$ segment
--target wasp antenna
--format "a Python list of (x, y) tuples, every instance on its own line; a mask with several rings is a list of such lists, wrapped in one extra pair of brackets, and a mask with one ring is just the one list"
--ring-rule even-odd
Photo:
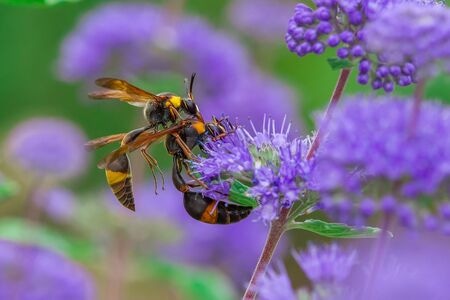
[(196, 75), (195, 71), (194, 73), (192, 73), (190, 80), (189, 89), (189, 93), (188, 91), (189, 98), (193, 100), (194, 99), (193, 92), (193, 86), (195, 79)]

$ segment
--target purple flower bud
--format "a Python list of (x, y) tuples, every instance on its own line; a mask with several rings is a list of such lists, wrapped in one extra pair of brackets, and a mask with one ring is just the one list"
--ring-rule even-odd
[(332, 0), (315, 0), (316, 5), (319, 7), (331, 7), (334, 3), (334, 1)]
[(319, 23), (316, 28), (318, 34), (328, 34), (332, 32), (333, 28), (331, 23), (322, 21), (322, 22)]
[(407, 63), (403, 66), (402, 71), (405, 75), (413, 75), (415, 73), (416, 69), (414, 65), (414, 64), (407, 62), (409, 63)]
[(407, 205), (402, 205), (398, 208), (397, 213), (400, 223), (404, 226), (408, 228), (412, 228), (416, 227), (417, 223), (415, 212), (411, 206)]
[(298, 13), (303, 13), (312, 12), (312, 9), (308, 6), (302, 3), (297, 3), (299, 4), (296, 4), (295, 8), (295, 12)]
[(357, 79), (358, 83), (362, 84), (363, 85), (367, 84), (369, 81), (369, 75), (367, 74), (359, 74)]
[(361, 57), (366, 54), (365, 53), (364, 49), (359, 45), (354, 46), (351, 50), (351, 53), (353, 57), (358, 58), (356, 57)]
[(310, 42), (314, 42), (317, 38), (317, 33), (315, 29), (307, 29), (304, 34), (305, 41), (306, 40)]
[(317, 54), (320, 54), (324, 52), (325, 48), (324, 44), (320, 42), (316, 42), (313, 46), (313, 52)]
[(395, 77), (399, 76), (401, 73), (401, 68), (399, 66), (395, 65), (391, 66), (390, 65), (389, 70), (390, 74)]
[(300, 26), (309, 25), (313, 24), (315, 20), (314, 15), (313, 13), (307, 12), (303, 12), (299, 14), (297, 14), (294, 16), (294, 20), (296, 23), (296, 24)]
[(387, 81), (383, 82), (383, 88), (385, 91), (385, 92), (389, 93), (393, 91), (394, 89), (394, 84), (390, 81)]
[(389, 74), (389, 69), (385, 66), (379, 66), (376, 72), (377, 77), (384, 78), (388, 76)]
[(373, 89), (375, 90), (379, 89), (383, 87), (383, 83), (381, 79), (377, 78), (376, 78), (372, 81), (372, 85), (371, 83)]
[(340, 39), (338, 35), (330, 35), (328, 38), (328, 42), (327, 42), (330, 47), (334, 47), (338, 45), (340, 43)]
[(347, 58), (349, 55), (349, 49), (345, 47), (344, 47), (337, 49), (337, 56), (342, 59)]
[(371, 64), (369, 60), (365, 59), (364, 59), (360, 61), (359, 66), (359, 73), (362, 74), (366, 74), (370, 71), (371, 67)]
[(315, 11), (315, 15), (317, 19), (322, 21), (326, 21), (330, 20), (331, 16), (329, 10), (325, 7), (320, 7)]
[(406, 86), (411, 84), (412, 82), (412, 80), (410, 76), (400, 76), (398, 79), (398, 85), (401, 86)]
[(363, 15), (358, 11), (353, 11), (349, 14), (349, 18), (350, 24), (355, 25), (360, 25), (362, 23), (363, 19)]
[(300, 27), (296, 27), (296, 28), (292, 30), (292, 34), (291, 34), (294, 40), (295, 39), (297, 42), (303, 40), (305, 32), (305, 30), (304, 29)]
[(354, 40), (354, 33), (350, 31), (344, 31), (340, 33), (340, 39), (345, 43), (349, 44), (353, 42)]

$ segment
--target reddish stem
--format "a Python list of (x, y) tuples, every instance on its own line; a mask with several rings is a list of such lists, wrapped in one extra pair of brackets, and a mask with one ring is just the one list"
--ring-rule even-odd
[[(250, 300), (255, 299), (257, 293), (256, 288), (256, 284), (265, 273), (268, 265), (270, 262), (277, 245), (285, 229), (285, 227), (291, 208), (282, 208), (277, 219), (272, 222), (268, 233), (264, 247), (247, 288), (242, 299), (245, 300)], [(334, 108), (339, 101), (341, 97), (349, 76), (351, 69), (342, 69), (328, 106), (322, 123), (307, 154), (306, 159), (311, 159), (317, 150), (320, 144), (320, 138), (325, 130), (325, 126), (331, 118)]]
[(337, 82), (331, 98), (327, 107), (324, 117), (310, 148), (307, 154), (306, 158), (311, 159), (317, 150), (319, 146), (324, 133), (326, 130), (327, 125), (331, 119), (334, 109), (341, 97), (344, 89), (348, 80), (351, 70), (352, 69), (342, 69)]
[(250, 300), (255, 299), (256, 295), (256, 285), (258, 281), (266, 271), (267, 267), (270, 262), (277, 245), (284, 231), (284, 226), (287, 220), (289, 214), (290, 208), (282, 208), (279, 215), (278, 219), (272, 221), (266, 240), (264, 247), (253, 274), (242, 299), (245, 300)]
[(416, 87), (414, 91), (414, 97), (413, 106), (410, 123), (409, 126), (409, 136), (413, 136), (416, 129), (419, 118), (421, 107), (421, 105), (424, 93), (425, 87), (425, 80), (420, 80), (416, 85)]

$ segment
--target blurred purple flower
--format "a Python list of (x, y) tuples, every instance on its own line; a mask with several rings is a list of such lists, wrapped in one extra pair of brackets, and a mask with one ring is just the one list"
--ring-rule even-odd
[(274, 268), (269, 268), (264, 276), (260, 280), (257, 284), (258, 286), (258, 298), (264, 300), (299, 300), (290, 282), (287, 272), (285, 268), (282, 264), (279, 264), (278, 273)]
[[(290, 125), (286, 126), (284, 120), (278, 133), (276, 129), (274, 120), (268, 120), (264, 119), (262, 131), (257, 131), (252, 123), (253, 133), (239, 127), (235, 133), (230, 134), (220, 141), (214, 141), (206, 144), (205, 148), (207, 155), (192, 163), (195, 170), (209, 187), (204, 190), (205, 194), (220, 200), (226, 200), (232, 182), (237, 179), (251, 184), (248, 191), (248, 196), (255, 197), (260, 205), (255, 209), (259, 214), (259, 218), (267, 223), (277, 218), (279, 212), (282, 207), (291, 207), (295, 201), (299, 201), (307, 190), (313, 187), (309, 179), (312, 165), (312, 161), (306, 161), (304, 157), (309, 146), (309, 140), (300, 138), (290, 139), (289, 135)], [(221, 193), (210, 193), (218, 189)]]
[(71, 191), (61, 187), (55, 187), (57, 188), (45, 189), (41, 189), (37, 191), (34, 195), (33, 200), (47, 215), (57, 221), (67, 222), (70, 221), (75, 212), (76, 197)]
[(83, 269), (79, 266), (60, 255), (49, 250), (36, 246), (26, 245), (8, 241), (0, 241), (0, 299), (21, 299), (34, 300), (47, 299), (86, 300), (95, 298), (95, 293), (93, 281)]
[[(355, 251), (348, 251), (341, 248), (336, 244), (326, 245), (321, 247), (311, 244), (306, 251), (296, 252), (292, 253), (298, 265), (309, 278), (315, 290), (311, 298), (307, 297), (306, 299), (318, 299), (322, 300), (329, 299), (335, 299), (333, 296), (340, 295), (341, 285), (349, 276), (357, 263)], [(289, 277), (284, 267), (281, 266), (278, 273), (272, 269), (267, 272), (258, 284), (258, 291), (264, 299), (278, 300), (285, 299), (300, 299), (294, 295), (301, 295), (302, 291), (295, 291), (291, 285)], [(333, 297), (328, 298), (331, 292)], [(314, 296), (315, 291), (319, 292)], [(308, 292), (303, 291), (304, 295)], [(326, 294), (322, 293), (326, 290)]]
[(425, 5), (413, 2), (406, 2), (395, 6), (391, 9), (383, 11), (373, 22), (369, 22), (364, 30), (364, 34), (368, 50), (382, 58), (384, 62), (390, 66), (390, 72), (395, 68), (403, 65), (399, 79), (408, 81), (412, 81), (412, 77), (416, 74), (421, 78), (432, 75), (438, 67), (437, 61), (443, 62), (450, 67), (450, 9), (444, 6), (430, 5)]
[[(432, 24), (419, 24), (418, 15), (426, 22), (428, 12), (433, 19), (431, 11), (435, 10), (445, 10), (441, 2), (429, 0), (365, 0), (359, 1), (337, 0), (314, 0), (316, 10), (302, 3), (296, 6), (294, 16), (290, 19), (285, 39), (289, 50), (301, 57), (310, 53), (321, 54), (329, 47), (338, 47), (336, 54), (338, 58), (358, 62), (358, 83), (367, 85), (370, 81), (373, 90), (382, 88), (387, 92), (391, 92), (394, 88), (394, 84), (406, 86), (416, 82), (416, 65), (409, 60), (411, 57), (394, 61), (377, 54), (386, 54), (390, 56), (398, 54), (399, 49), (405, 49), (406, 45), (415, 44), (411, 49), (419, 49), (423, 43), (430, 44), (430, 38), (438, 38), (439, 33), (444, 33), (445, 29), (439, 30), (439, 26), (435, 26), (435, 31), (423, 37), (419, 28)], [(389, 11), (396, 10), (397, 5), (402, 6), (404, 2), (413, 3), (407, 5), (418, 7), (416, 16), (407, 15), (400, 17)], [(428, 55), (424, 55), (420, 50), (416, 53), (422, 58), (429, 57), (433, 51), (429, 48)], [(365, 31), (366, 25), (372, 21), (374, 25), (370, 31)], [(392, 15), (392, 21), (386, 20), (383, 14)], [(405, 42), (408, 37), (413, 37), (413, 40)], [(405, 25), (405, 20), (410, 23), (415, 25)], [(447, 38), (439, 37), (441, 42)], [(445, 49), (445, 43), (440, 50)], [(441, 16), (446, 14), (440, 12)], [(366, 43), (372, 46), (367, 47)]]
[[(249, 116), (257, 118), (262, 116), (263, 112), (270, 111), (273, 118), (281, 118), (287, 113), (295, 120), (297, 116), (297, 109), (292, 91), (274, 79), (263, 75), (254, 67), (246, 51), (239, 43), (226, 33), (216, 30), (200, 19), (188, 16), (180, 16), (174, 24), (167, 21), (171, 12), (150, 4), (138, 3), (114, 3), (102, 6), (86, 15), (71, 34), (65, 40), (62, 46), (59, 61), (59, 69), (60, 77), (70, 81), (79, 80), (92, 81), (92, 78), (105, 75), (127, 77), (145, 76), (170, 71), (174, 71), (186, 74), (197, 71), (198, 79), (195, 89), (195, 94), (205, 115), (220, 115), (223, 111), (245, 119)], [(132, 23), (129, 16), (133, 16)]]
[[(294, 4), (292, 1), (286, 0), (234, 0), (229, 7), (228, 12), (228, 18), (234, 27), (251, 37), (265, 41), (282, 42), (282, 37), (286, 27), (286, 20), (290, 17)], [(269, 18), (269, 16), (276, 16), (276, 18)]]
[(307, 251), (293, 253), (293, 257), (308, 277), (314, 284), (323, 285), (332, 285), (337, 284), (345, 280), (348, 276), (356, 263), (356, 252), (343, 251), (337, 244), (332, 244), (325, 247), (319, 247), (311, 243), (308, 247)]
[[(250, 217), (235, 224), (230, 224), (225, 226), (205, 224), (191, 218), (184, 209), (183, 202), (183, 194), (174, 188), (171, 182), (167, 182), (164, 191), (159, 191), (156, 196), (152, 186), (148, 184), (144, 185), (140, 184), (136, 185), (135, 189), (136, 214), (128, 216), (133, 219), (139, 218), (148, 222), (165, 224), (178, 233), (176, 240), (159, 242), (159, 254), (163, 257), (178, 262), (200, 266), (217, 267), (226, 272), (241, 288), (244, 282), (249, 279), (264, 243), (268, 228), (259, 223), (252, 222)], [(112, 200), (117, 209), (125, 214), (129, 214), (125, 208), (121, 207), (117, 200), (110, 199), (112, 194), (109, 190), (108, 202)], [(278, 254), (282, 252), (284, 247), (282, 242)]]
[[(380, 259), (377, 269), (371, 269), (371, 263), (373, 251), (368, 247), (374, 243), (353, 243), (354, 251), (345, 251), (335, 245), (323, 247), (317, 253), (311, 256), (307, 253), (300, 253), (310, 265), (306, 266), (302, 261), (300, 265), (309, 277), (311, 267), (319, 274), (323, 274), (327, 278), (331, 278), (338, 273), (339, 280), (332, 283), (312, 280), (312, 288), (310, 292), (303, 291), (305, 299), (338, 300), (381, 299), (386, 300), (409, 299), (413, 300), (432, 299), (447, 299), (450, 291), (447, 281), (450, 274), (450, 264), (447, 260), (443, 260), (450, 246), (450, 242), (447, 238), (431, 233), (416, 235), (402, 232), (389, 241), (384, 257)], [(292, 288), (287, 274), (284, 268), (277, 274), (271, 270), (261, 282), (260, 289), (261, 296), (272, 295), (274, 300), (284, 299), (277, 297), (282, 292), (278, 289), (283, 288), (283, 295), (287, 295), (285, 299), (295, 299), (291, 295), (301, 294)], [(343, 261), (343, 273), (339, 273), (339, 263)], [(354, 260), (356, 254), (359, 261)], [(330, 269), (336, 270), (329, 274)], [(339, 253), (336, 257), (334, 253)], [(331, 273), (331, 277), (326, 276)]]
[(77, 126), (66, 120), (50, 118), (36, 118), (27, 121), (20, 124), (11, 131), (5, 145), (7, 154), (11, 159), (19, 164), (24, 168), (39, 175), (50, 176), (60, 179), (70, 178), (79, 175), (84, 169), (87, 162), (87, 155), (83, 147), (83, 145), (86, 140), (84, 135)]
[[(376, 210), (397, 216), (403, 225), (410, 227), (417, 225), (415, 218), (430, 213), (435, 213), (440, 204), (449, 202), (445, 186), (450, 178), (450, 110), (440, 104), (432, 102), (423, 102), (416, 132), (411, 136), (409, 129), (413, 101), (385, 96), (378, 98), (359, 96), (347, 100), (337, 109), (329, 126), (326, 140), (319, 150), (314, 171), (315, 182), (323, 194), (324, 205), (332, 210), (346, 208), (340, 210), (346, 218), (352, 213), (364, 219), (371, 216)], [(373, 205), (372, 201), (378, 201), (381, 205)], [(416, 214), (412, 214), (414, 206)]]

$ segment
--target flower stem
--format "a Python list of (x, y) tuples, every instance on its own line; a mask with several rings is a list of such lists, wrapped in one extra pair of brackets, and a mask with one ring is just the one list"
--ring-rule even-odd
[[(286, 228), (285, 226), (289, 218), (291, 208), (282, 208), (277, 220), (272, 221), (262, 252), (246, 290), (242, 299), (245, 300), (250, 300), (255, 299), (257, 293), (256, 289), (256, 285), (260, 278), (264, 275), (268, 265), (270, 262), (277, 245), (282, 235)], [(325, 129), (325, 125), (330, 121), (334, 108), (340, 99), (349, 77), (351, 69), (342, 69), (329, 103), (322, 123), (307, 154), (306, 159), (312, 159), (320, 144), (320, 139)]]
[(391, 214), (385, 214), (383, 216), (382, 231), (375, 243), (374, 252), (372, 257), (371, 264), (369, 270), (369, 275), (366, 282), (363, 290), (363, 294), (361, 299), (372, 299), (372, 292), (373, 284), (377, 279), (380, 268), (383, 263), (386, 251), (387, 244), (389, 239), (389, 228), (391, 224), (392, 218)]
[(245, 300), (250, 300), (255, 299), (256, 295), (256, 285), (259, 280), (264, 274), (276, 248), (279, 241), (285, 229), (285, 225), (289, 214), (290, 208), (281, 208), (280, 214), (276, 220), (272, 221), (266, 240), (263, 250), (254, 271), (250, 281), (244, 295), (242, 299)]
[(344, 89), (348, 80), (351, 70), (352, 69), (342, 69), (337, 82), (334, 90), (328, 105), (323, 119), (321, 124), (309, 150), (307, 154), (306, 159), (311, 159), (317, 150), (320, 144), (323, 135), (326, 130), (327, 125), (331, 119), (334, 109), (341, 97)]
[(425, 80), (421, 80), (417, 82), (416, 87), (414, 91), (414, 99), (413, 106), (410, 123), (409, 126), (409, 136), (413, 136), (416, 129), (420, 113), (421, 105), (424, 93), (425, 87)]

